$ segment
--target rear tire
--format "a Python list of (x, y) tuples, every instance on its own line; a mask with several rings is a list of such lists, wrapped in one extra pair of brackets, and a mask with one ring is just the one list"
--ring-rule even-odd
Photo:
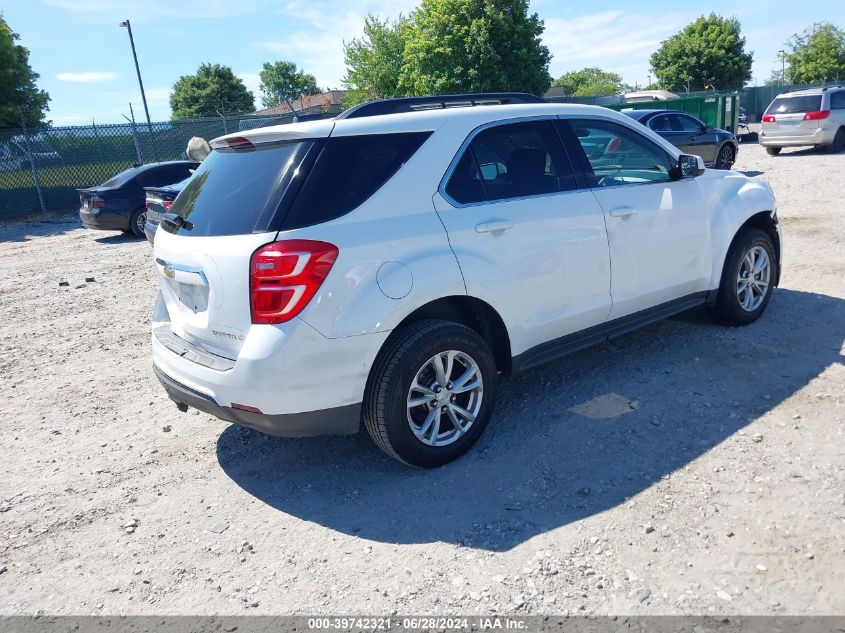
[(720, 148), (714, 167), (720, 170), (730, 170), (734, 161), (734, 153), (733, 149), (730, 145), (726, 144)]
[(379, 448), (392, 457), (410, 465), (427, 468), (438, 467), (459, 458), (473, 446), (486, 428), (492, 413), (498, 388), (498, 377), (494, 357), (488, 345), (475, 331), (453, 322), (440, 320), (426, 320), (410, 324), (395, 333), (376, 359), (369, 378), (364, 398), (363, 419), (368, 433)]
[(757, 320), (765, 310), (771, 298), (775, 281), (778, 277), (777, 262), (774, 245), (770, 236), (765, 231), (755, 228), (747, 228), (736, 237), (728, 252), (725, 262), (716, 302), (710, 313), (718, 320), (734, 325), (747, 325)]
[(779, 155), (782, 149), (781, 147), (766, 147), (766, 152), (771, 156), (775, 156)]
[(145, 237), (144, 226), (146, 222), (147, 212), (145, 207), (136, 210), (130, 217), (129, 230), (126, 232), (130, 232), (137, 237)]
[(831, 152), (838, 153), (845, 149), (845, 128), (841, 127), (838, 130), (830, 147)]

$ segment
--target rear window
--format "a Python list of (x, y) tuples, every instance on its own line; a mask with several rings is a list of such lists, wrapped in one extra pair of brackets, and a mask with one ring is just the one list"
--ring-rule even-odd
[(120, 187), (136, 176), (143, 170), (139, 167), (133, 167), (117, 174), (111, 178), (102, 183), (100, 187), (108, 188), (115, 187)]
[(819, 111), (821, 108), (822, 95), (805, 95), (807, 96), (778, 97), (772, 102), (767, 110), (767, 113), (775, 114), (779, 113), (783, 114), (808, 112), (813, 111)]
[(344, 215), (359, 206), (384, 185), (417, 150), (431, 134), (430, 132), (417, 132), (328, 138), (324, 146), (294, 201), (284, 222), (285, 230), (318, 224)]
[(163, 222), (161, 226), (168, 232), (194, 236), (223, 236), (275, 230), (274, 221), (284, 193), (295, 180), (302, 180), (299, 168), (315, 141), (298, 141), (264, 145), (244, 150), (216, 149), (202, 162), (189, 182), (176, 199), (170, 211), (177, 216), (176, 222)]

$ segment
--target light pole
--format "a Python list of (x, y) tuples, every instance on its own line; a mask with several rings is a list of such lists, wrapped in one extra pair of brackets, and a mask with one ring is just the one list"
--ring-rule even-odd
[(127, 28), (138, 79), (144, 108), (149, 131), (152, 132), (150, 116), (144, 90), (137, 56), (136, 52), (130, 22), (128, 19), (119, 23), (119, 26)]
[(785, 80), (785, 51), (780, 49), (779, 53), (781, 58), (782, 64), (782, 85), (784, 86), (786, 85)]

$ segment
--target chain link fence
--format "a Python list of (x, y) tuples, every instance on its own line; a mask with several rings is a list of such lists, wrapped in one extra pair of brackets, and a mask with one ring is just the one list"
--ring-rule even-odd
[[(210, 140), (224, 134), (293, 121), (293, 114), (274, 116), (230, 116), (151, 123), (134, 123), (29, 129), (22, 127), (0, 129), (0, 221), (40, 213), (62, 212), (75, 209), (79, 203), (77, 189), (96, 186), (123, 170), (138, 164), (171, 160), (184, 160), (188, 140), (195, 136)], [(328, 116), (337, 113), (319, 109)]]

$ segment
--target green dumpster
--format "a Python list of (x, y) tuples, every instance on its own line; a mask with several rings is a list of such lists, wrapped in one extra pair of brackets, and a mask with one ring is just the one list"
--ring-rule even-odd
[(605, 106), (618, 111), (626, 109), (662, 109), (683, 111), (692, 114), (708, 125), (727, 130), (737, 135), (739, 92), (730, 94), (716, 94), (704, 96), (689, 97), (662, 101), (642, 101), (630, 103), (616, 104)]

